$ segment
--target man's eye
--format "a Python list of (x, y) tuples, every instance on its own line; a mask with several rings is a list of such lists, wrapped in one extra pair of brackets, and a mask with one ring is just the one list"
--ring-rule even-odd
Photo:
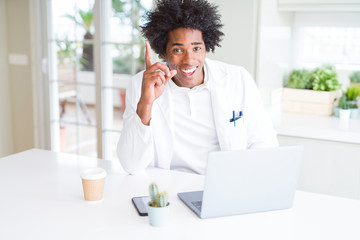
[(173, 51), (176, 53), (181, 53), (183, 51), (180, 49), (174, 49)]
[(196, 51), (200, 51), (201, 49), (201, 47), (195, 47), (194, 50)]

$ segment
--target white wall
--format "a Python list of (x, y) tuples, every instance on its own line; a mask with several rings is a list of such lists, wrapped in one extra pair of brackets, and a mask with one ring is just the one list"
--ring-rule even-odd
[(2, 157), (11, 154), (13, 150), (12, 125), (11, 103), (10, 88), (10, 84), (8, 76), (7, 51), (7, 31), (6, 10), (6, 0), (0, 0), (0, 157)]
[(258, 18), (257, 13), (259, 0), (228, 0), (224, 1), (218, 0), (209, 0), (219, 6), (219, 12), (222, 16), (223, 31), (225, 35), (221, 44), (222, 48), (215, 48), (215, 54), (209, 53), (207, 57), (214, 59), (223, 61), (232, 64), (244, 66), (254, 77), (255, 71), (256, 46), (257, 18)]
[(272, 95), (272, 90), (282, 87), (284, 75), (289, 68), (291, 60), (292, 34), (292, 30), (294, 15), (293, 13), (278, 12), (277, 7), (277, 0), (244, 0), (240, 1), (232, 0), (223, 1), (217, 0), (210, 0), (218, 5), (224, 26), (223, 30), (225, 34), (221, 48), (216, 49), (215, 54), (208, 54), (209, 57), (233, 64), (244, 66), (251, 74), (254, 78), (263, 96), (265, 105), (273, 104), (273, 101), (280, 100)]
[[(0, 147), (3, 148), (3, 154), (7, 154), (26, 150), (34, 147), (33, 101), (32, 84), (32, 68), (30, 63), (31, 55), (31, 40), (30, 19), (30, 6), (31, 1), (21, 0), (1, 0), (0, 16), (2, 27), (6, 26), (6, 32), (0, 35), (1, 48), (8, 51), (0, 56), (8, 62), (8, 56), (14, 54), (23, 56), (27, 58), (28, 63), (24, 65), (14, 63), (10, 64), (0, 65), (8, 66), (8, 81), (1, 81), (1, 87), (0, 91), (5, 91), (5, 94), (0, 94), (0, 98), (5, 98), (0, 102), (1, 112), (0, 129), (6, 129), (4, 138), (1, 133), (0, 140), (10, 141), (12, 135), (13, 140), (12, 146), (8, 144)], [(5, 39), (6, 43), (2, 43)]]

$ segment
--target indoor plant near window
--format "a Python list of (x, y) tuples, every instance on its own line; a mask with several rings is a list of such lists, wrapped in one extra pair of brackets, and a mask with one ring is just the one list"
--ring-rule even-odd
[(305, 69), (300, 69), (302, 70), (293, 70), (290, 74), (288, 78), (287, 85), (288, 87), (296, 89), (311, 89), (311, 80), (312, 76), (311, 72)]
[(170, 210), (170, 204), (168, 201), (168, 193), (165, 191), (159, 193), (158, 187), (156, 183), (151, 183), (149, 187), (149, 192), (151, 201), (148, 204), (148, 213), (150, 225), (158, 227), (164, 226), (167, 223)]
[[(133, 1), (116, 0), (112, 0), (112, 5), (113, 13), (119, 20), (119, 25), (126, 24), (130, 20), (136, 20), (132, 22), (132, 30), (131, 32), (134, 45), (128, 44), (114, 44), (113, 67), (113, 73), (128, 74), (134, 74), (138, 72), (143, 70), (145, 65), (145, 40), (141, 34), (141, 29), (138, 20), (148, 11), (143, 4), (145, 2), (137, 0)], [(134, 46), (135, 48), (139, 47), (139, 55), (134, 54)]]
[(64, 16), (74, 21), (78, 26), (82, 27), (85, 31), (84, 37), (83, 38), (82, 53), (82, 57), (80, 60), (80, 62), (82, 66), (82, 70), (87, 71), (93, 71), (93, 67), (94, 63), (93, 58), (93, 44), (88, 42), (93, 40), (93, 25), (94, 13), (93, 6), (86, 11), (80, 9), (73, 15), (68, 14)]
[(343, 94), (340, 98), (338, 108), (339, 106), (339, 118), (342, 120), (348, 120), (350, 117), (351, 111), (347, 102), (347, 98), (345, 93), (343, 93)]
[(350, 78), (350, 85), (353, 86), (360, 87), (360, 71), (356, 71), (352, 72), (349, 78)]
[(347, 103), (351, 111), (350, 118), (357, 118), (359, 113), (358, 103), (358, 99), (360, 92), (360, 87), (352, 86), (350, 87), (348, 87), (346, 92), (345, 93), (347, 99)]
[(344, 103), (340, 104), (341, 103), (339, 101), (339, 106), (334, 109), (334, 113), (336, 117), (339, 117), (339, 111), (341, 107), (340, 105), (344, 108), (349, 109), (351, 113), (350, 114), (350, 118), (357, 118), (359, 114), (358, 100), (360, 93), (360, 87), (352, 86), (351, 86), (347, 88), (346, 92), (343, 93), (342, 97), (345, 97), (341, 100), (343, 101), (344, 98), (346, 102), (346, 106)]
[(337, 74), (335, 68), (331, 66), (323, 66), (325, 67), (320, 67), (311, 72), (307, 70), (293, 70), (290, 74), (283, 90), (283, 99), (282, 106), (284, 112), (302, 113), (328, 116), (332, 115), (334, 107), (335, 101), (340, 97), (341, 93), (339, 90), (341, 86), (337, 79)]

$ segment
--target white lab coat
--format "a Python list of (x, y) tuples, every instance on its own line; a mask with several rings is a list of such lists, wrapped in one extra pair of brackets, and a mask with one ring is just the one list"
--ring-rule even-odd
[[(207, 67), (209, 75), (210, 92), (216, 131), (221, 151), (245, 149), (259, 147), (274, 147), (278, 145), (277, 137), (270, 118), (264, 109), (260, 95), (251, 75), (242, 67), (227, 64), (217, 61), (206, 59), (205, 63)], [(169, 170), (173, 151), (173, 123), (172, 106), (170, 86), (167, 85), (162, 95), (153, 103), (151, 117), (150, 126), (144, 126), (136, 113), (137, 105), (141, 95), (141, 90), (143, 71), (133, 77), (131, 84), (127, 91), (126, 100), (126, 109), (124, 115), (124, 127), (117, 147), (118, 157), (125, 171), (131, 174), (141, 173), (150, 165)], [(236, 127), (230, 120), (233, 116), (233, 110), (243, 112), (243, 118), (236, 121)]]

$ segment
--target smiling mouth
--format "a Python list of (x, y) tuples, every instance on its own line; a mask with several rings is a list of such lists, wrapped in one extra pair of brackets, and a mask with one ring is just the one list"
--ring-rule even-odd
[(189, 75), (193, 74), (197, 68), (198, 67), (192, 67), (194, 68), (186, 69), (181, 69), (181, 70), (184, 74)]

